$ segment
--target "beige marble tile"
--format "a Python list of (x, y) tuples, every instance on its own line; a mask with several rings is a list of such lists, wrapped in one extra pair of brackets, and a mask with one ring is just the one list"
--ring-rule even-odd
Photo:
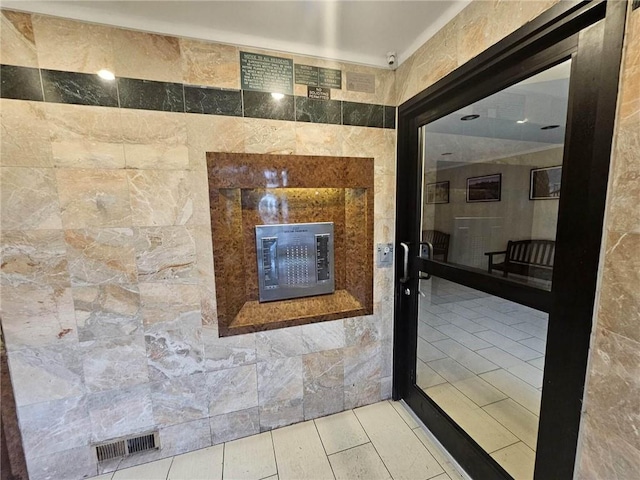
[(6, 10), (2, 10), (0, 14), (0, 63), (7, 65), (16, 65), (28, 67), (38, 67), (38, 60), (32, 23), (30, 14), (26, 13)]
[(67, 247), (68, 265), (72, 285), (79, 286), (113, 283), (130, 284), (138, 282), (133, 243), (133, 230), (124, 228), (120, 229), (107, 229), (65, 230), (65, 242)]
[(131, 335), (142, 332), (142, 313), (140, 305), (140, 295), (136, 285), (105, 284), (94, 286), (74, 287), (72, 291), (79, 339), (83, 341), (107, 338), (114, 338)]
[(40, 68), (56, 70), (90, 73), (95, 73), (101, 69), (107, 69), (113, 71), (114, 63), (114, 55), (110, 35), (111, 29), (104, 26), (49, 16), (39, 15), (33, 15), (32, 20), (38, 54)]
[(522, 442), (519, 442), (515, 444), (495, 452), (490, 456), (495, 460), (516, 480), (529, 480), (533, 479), (534, 466), (535, 462), (535, 452)]
[(538, 417), (529, 412), (511, 399), (505, 399), (483, 407), (483, 409), (514, 434), (530, 448), (535, 451), (536, 450), (538, 429)]
[(178, 38), (130, 30), (114, 29), (111, 34), (114, 52), (127, 52), (127, 55), (117, 55), (114, 62), (115, 76), (132, 78), (181, 83), (183, 79), (180, 46)]
[(245, 136), (245, 153), (291, 154), (296, 151), (296, 144), (295, 123), (282, 121), (244, 118)]
[(62, 221), (64, 229), (77, 229), (91, 227), (127, 227), (132, 225), (132, 217), (126, 173), (120, 170), (68, 169), (61, 169), (56, 171), (56, 175), (59, 193)]
[(168, 475), (167, 480), (222, 480), (223, 455), (224, 445), (217, 445), (211, 447), (180, 455), (174, 457)]
[(355, 413), (392, 477), (397, 479), (429, 478), (443, 472), (442, 468), (418, 439), (389, 402), (382, 402), (357, 409)]
[(56, 229), (62, 228), (60, 209), (57, 192), (57, 183), (54, 170), (34, 168), (29, 169), (16, 167), (0, 167), (0, 197), (1, 201), (0, 210), (0, 224), (3, 230), (23, 230)]
[(632, 447), (640, 452), (640, 439), (636, 433), (640, 428), (640, 419), (638, 415), (638, 400), (640, 393), (640, 343), (621, 335), (600, 327), (595, 332), (596, 337), (592, 349), (591, 363), (584, 402), (586, 419), (594, 430), (603, 436), (602, 441), (615, 436), (622, 438)]
[[(637, 153), (640, 148), (640, 102), (639, 100), (634, 120), (620, 121), (615, 136), (615, 144), (611, 167), (612, 185), (608, 196), (607, 217), (607, 229), (611, 231), (640, 234), (640, 213), (637, 207), (637, 199), (640, 195), (640, 188), (638, 180), (640, 173), (640, 167), (637, 160)], [(640, 82), (638, 82), (638, 95), (640, 98)], [(637, 76), (640, 76), (640, 67), (637, 67)]]
[(63, 288), (39, 287), (28, 285), (22, 285), (14, 287), (3, 285), (1, 289), (2, 301), (1, 307), (3, 332), (7, 343), (6, 348), (10, 350), (27, 347), (37, 347), (51, 345), (77, 343), (78, 337), (73, 309), (73, 301), (70, 288)]
[(437, 404), (483, 448), (489, 453), (505, 447), (518, 441), (518, 438), (492, 417), (448, 383), (429, 388), (426, 392)]
[(236, 46), (213, 43), (195, 40), (180, 38), (180, 46), (182, 58), (182, 70), (184, 82), (188, 84), (211, 86), (221, 88), (240, 89), (240, 81), (239, 52)]
[(276, 463), (271, 435), (271, 431), (265, 433), (226, 443), (224, 454), (224, 469), (223, 478), (231, 480), (259, 480), (273, 475), (277, 473)]
[(173, 458), (167, 458), (160, 460), (117, 471), (113, 474), (112, 480), (159, 480), (167, 478), (168, 473), (172, 464)]
[(193, 170), (206, 171), (206, 152), (228, 152), (241, 153), (245, 151), (245, 122), (243, 118), (208, 115), (186, 115), (186, 122), (187, 134), (189, 149), (190, 166)]
[(5, 166), (36, 167), (52, 167), (52, 149), (49, 137), (49, 129), (44, 107), (42, 103), (17, 100), (1, 99), (0, 104), (0, 139), (2, 146), (0, 150), (0, 165)]
[(581, 479), (590, 480), (610, 479), (623, 480), (635, 477), (640, 469), (640, 451), (628, 442), (630, 438), (611, 433), (608, 425), (603, 426), (598, 420), (596, 415), (586, 416), (581, 426), (581, 447), (578, 451), (578, 457), (576, 463), (576, 477)]
[(162, 283), (139, 283), (141, 309), (144, 325), (147, 326), (163, 322), (171, 322), (193, 316), (199, 314), (200, 302), (200, 292), (197, 285), (164, 284)]
[(10, 285), (51, 286), (57, 288), (69, 287), (69, 278), (67, 267), (66, 250), (62, 230), (29, 230), (27, 231), (4, 231), (0, 236), (0, 252), (2, 259), (0, 281), (1, 285)]
[(193, 216), (194, 205), (192, 196), (191, 179), (188, 171), (177, 171), (142, 170), (140, 171), (128, 171), (127, 176), (131, 200), (132, 223), (136, 226), (161, 226), (184, 225), (190, 222)]
[(96, 107), (56, 104), (46, 104), (45, 108), (50, 130), (54, 166), (68, 168), (124, 168), (125, 164), (119, 108)]
[(312, 478), (320, 480), (329, 480), (334, 478), (331, 468), (313, 421), (309, 421), (274, 430), (272, 435), (279, 477), (284, 480), (289, 479)]
[(328, 350), (314, 353), (303, 356), (303, 403), (305, 419), (311, 419), (335, 413), (344, 410), (344, 364), (341, 350)]
[(390, 480), (391, 478), (383, 462), (372, 445), (368, 443), (330, 456), (328, 457), (335, 476), (336, 480)]
[(329, 455), (369, 442), (369, 439), (357, 418), (351, 409), (343, 412), (325, 417), (314, 419), (315, 423), (326, 452)]
[(210, 401), (209, 410), (210, 416), (214, 416), (249, 409), (258, 406), (258, 380), (255, 365), (246, 365), (212, 372), (206, 374), (207, 384), (210, 391)]
[(192, 232), (184, 226), (166, 226), (164, 227), (145, 227), (137, 228), (135, 241), (136, 263), (140, 282), (154, 282), (192, 284), (198, 284), (196, 261), (195, 243)]
[(374, 189), (375, 193), (374, 200), (374, 214), (376, 218), (393, 218), (395, 215), (395, 200), (396, 178), (394, 175), (376, 175), (374, 182)]
[(344, 378), (345, 392), (345, 408), (354, 408), (380, 401), (381, 396), (380, 387), (380, 379), (382, 364), (382, 359), (380, 355), (381, 349), (381, 342), (375, 342), (361, 346), (353, 346), (344, 348), (344, 358), (345, 374)]
[(640, 315), (640, 295), (637, 290), (640, 283), (640, 258), (638, 254), (640, 250), (640, 233), (620, 234), (616, 232), (610, 232), (606, 236), (604, 269), (598, 311), (598, 321), (602, 327), (622, 335), (637, 342), (640, 342), (640, 327), (637, 320)]
[(301, 155), (317, 155), (338, 156), (342, 155), (343, 146), (342, 135), (344, 126), (336, 125), (326, 125), (298, 122), (295, 124), (296, 144), (296, 154)]
[(123, 142), (128, 145), (152, 145), (175, 146), (186, 145), (187, 141), (186, 114), (182, 113), (127, 109), (122, 109), (120, 112), (122, 127)]

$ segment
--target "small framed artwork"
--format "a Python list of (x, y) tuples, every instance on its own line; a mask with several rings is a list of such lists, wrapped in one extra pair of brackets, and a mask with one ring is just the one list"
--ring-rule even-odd
[(431, 183), (427, 184), (426, 189), (426, 203), (431, 204), (442, 204), (449, 203), (449, 181), (443, 181), (441, 182)]
[(530, 175), (530, 192), (529, 199), (531, 200), (548, 199), (559, 199), (560, 195), (561, 184), (562, 166), (549, 167), (532, 169)]
[(467, 203), (484, 202), (493, 202), (501, 200), (501, 184), (502, 174), (495, 174), (491, 175), (476, 177), (471, 177), (467, 179)]

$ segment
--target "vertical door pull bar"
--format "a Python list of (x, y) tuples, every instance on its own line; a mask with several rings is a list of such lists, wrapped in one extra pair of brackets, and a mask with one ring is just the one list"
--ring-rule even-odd
[(404, 253), (403, 262), (403, 276), (400, 280), (399, 279), (400, 283), (405, 283), (409, 280), (408, 269), (409, 251), (409, 247), (406, 243), (402, 242), (400, 244), (403, 249)]

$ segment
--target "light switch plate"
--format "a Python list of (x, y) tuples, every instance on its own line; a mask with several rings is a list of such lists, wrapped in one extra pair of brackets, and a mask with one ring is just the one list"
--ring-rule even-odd
[(378, 243), (377, 246), (377, 267), (389, 267), (393, 265), (393, 243)]

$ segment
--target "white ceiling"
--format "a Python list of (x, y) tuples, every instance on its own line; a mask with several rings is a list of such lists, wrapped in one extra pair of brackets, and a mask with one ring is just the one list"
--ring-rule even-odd
[(387, 52), (396, 52), (398, 65), (465, 7), (471, 0), (388, 0), (384, 1), (352, 0), (236, 1), (103, 1), (99, 0), (59, 1), (2, 0), (2, 7), (148, 31), (281, 51), (377, 66), (387, 67)]

